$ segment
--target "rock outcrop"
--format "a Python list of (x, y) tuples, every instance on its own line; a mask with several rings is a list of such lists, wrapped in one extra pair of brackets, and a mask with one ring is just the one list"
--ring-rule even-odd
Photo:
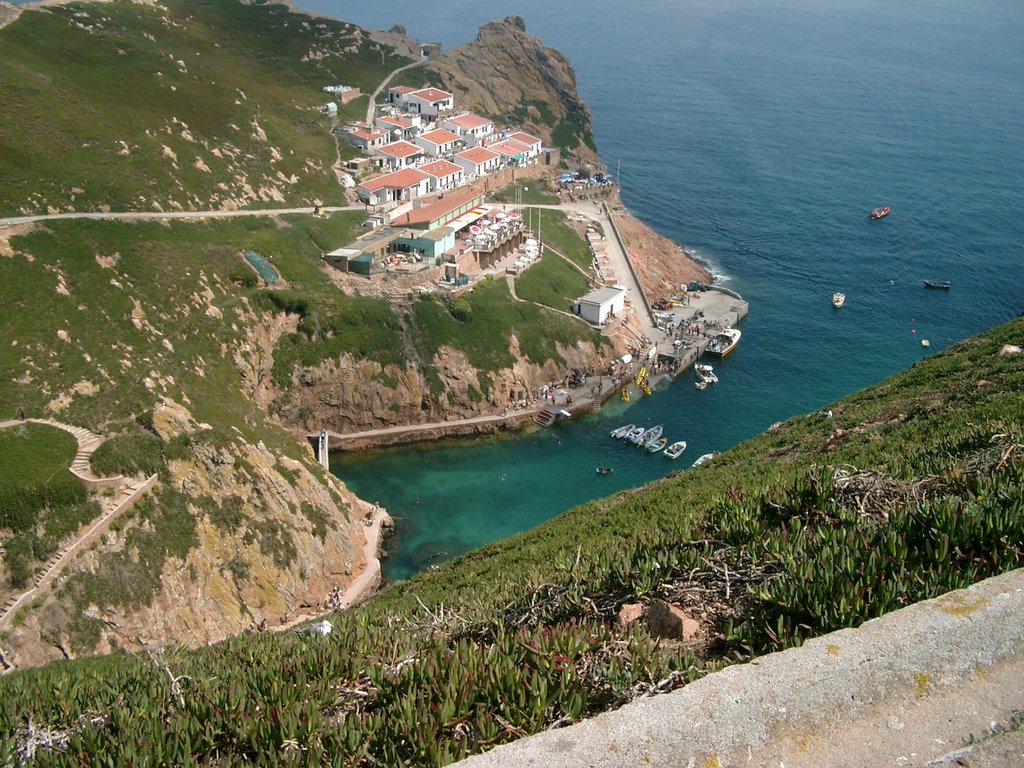
[(454, 94), (458, 107), (480, 113), (543, 138), (546, 146), (559, 145), (582, 161), (597, 162), (597, 155), (592, 136), (590, 110), (577, 93), (575, 72), (565, 56), (526, 32), (526, 26), (522, 17), (513, 16), (489, 23), (481, 27), (474, 41), (444, 54), (426, 66), (443, 87)]

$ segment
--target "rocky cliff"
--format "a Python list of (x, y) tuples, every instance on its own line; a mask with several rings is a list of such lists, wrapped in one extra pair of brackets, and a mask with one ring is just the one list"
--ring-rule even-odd
[(527, 33), (525, 22), (520, 16), (511, 17), (484, 25), (473, 42), (446, 53), (428, 65), (428, 69), (446, 89), (454, 93), (458, 106), (480, 113), (543, 138), (548, 146), (557, 146), (581, 160), (597, 162), (596, 147), (592, 138), (590, 110), (577, 93), (575, 73), (569, 60), (558, 51), (545, 45), (536, 37)]

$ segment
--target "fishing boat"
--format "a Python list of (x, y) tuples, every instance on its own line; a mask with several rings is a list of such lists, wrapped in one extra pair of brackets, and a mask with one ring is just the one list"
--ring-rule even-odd
[(842, 307), (845, 303), (846, 297), (844, 293), (840, 292), (834, 292), (832, 298), (832, 305), (836, 308)]
[(701, 455), (695, 460), (692, 466), (694, 467), (701, 466), (709, 462), (719, 455), (719, 452), (713, 452), (715, 451)]
[(633, 423), (620, 427), (611, 431), (610, 436), (615, 439), (619, 439), (623, 438), (636, 427)]
[(707, 349), (708, 353), (723, 358), (732, 352), (737, 345), (741, 337), (741, 333), (738, 329), (732, 328), (726, 328), (713, 337)]
[(635, 444), (641, 447), (645, 448), (652, 443), (660, 438), (664, 429), (661, 425), (657, 425), (646, 430), (635, 440)]
[(684, 452), (687, 446), (686, 441), (678, 441), (667, 447), (664, 451), (664, 456), (669, 459), (675, 460)]
[(623, 439), (628, 442), (632, 443), (636, 443), (644, 432), (645, 432), (645, 428), (641, 427), (636, 427), (628, 432)]
[(951, 288), (951, 283), (947, 281), (925, 280), (925, 287), (935, 289), (943, 289), (947, 290)]
[(606, 475), (611, 474), (613, 471), (611, 467), (603, 465), (596, 467), (596, 474)]
[(664, 450), (668, 442), (666, 437), (662, 436), (646, 446), (646, 450), (651, 453), (656, 453)]
[(891, 212), (891, 208), (888, 206), (883, 206), (885, 207), (876, 208), (869, 212), (869, 218), (875, 220), (883, 218), (887, 216)]

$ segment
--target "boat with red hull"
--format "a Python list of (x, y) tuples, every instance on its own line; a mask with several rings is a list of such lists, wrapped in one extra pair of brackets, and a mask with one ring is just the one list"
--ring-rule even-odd
[(871, 219), (880, 219), (886, 217), (891, 211), (891, 207), (887, 206), (882, 207), (871, 210), (868, 217)]

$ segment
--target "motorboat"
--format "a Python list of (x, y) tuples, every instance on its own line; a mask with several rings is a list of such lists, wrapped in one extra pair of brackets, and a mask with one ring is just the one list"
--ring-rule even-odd
[(678, 458), (685, 450), (687, 446), (686, 441), (678, 441), (667, 447), (664, 451), (664, 457), (674, 460)]
[(738, 329), (732, 328), (726, 328), (715, 335), (712, 339), (707, 349), (708, 353), (723, 358), (732, 352), (737, 345), (741, 337), (741, 333)]
[(642, 427), (636, 427), (628, 432), (624, 437), (624, 440), (631, 443), (637, 443), (646, 430)]
[(844, 293), (840, 292), (834, 292), (832, 298), (832, 305), (836, 308), (842, 307), (845, 303), (846, 297)]
[(869, 212), (869, 218), (875, 220), (883, 218), (890, 214), (892, 208), (888, 206), (876, 208)]
[(694, 462), (692, 466), (695, 467), (701, 466), (711, 461), (717, 456), (719, 455), (719, 452), (710, 452), (700, 456)]
[(708, 387), (708, 383), (702, 379), (699, 379), (695, 384), (696, 388), (700, 390), (704, 390)]
[(613, 473), (612, 467), (603, 465), (596, 467), (596, 473), (602, 475), (608, 475)]
[(662, 436), (646, 446), (646, 450), (651, 453), (656, 453), (664, 450), (668, 442), (666, 437)]
[(951, 288), (951, 283), (947, 281), (924, 280), (925, 287), (935, 289), (943, 289), (947, 290)]
[(636, 445), (645, 448), (661, 437), (664, 428), (660, 425), (656, 425), (643, 432), (639, 438), (635, 441)]
[(630, 432), (636, 427), (633, 423), (620, 427), (611, 431), (610, 436), (615, 439), (621, 439), (625, 437)]
[(718, 383), (719, 380), (711, 365), (699, 363), (695, 365), (695, 371), (699, 379), (698, 383), (703, 383), (705, 386), (698, 388), (704, 389), (706, 386), (711, 385)]

